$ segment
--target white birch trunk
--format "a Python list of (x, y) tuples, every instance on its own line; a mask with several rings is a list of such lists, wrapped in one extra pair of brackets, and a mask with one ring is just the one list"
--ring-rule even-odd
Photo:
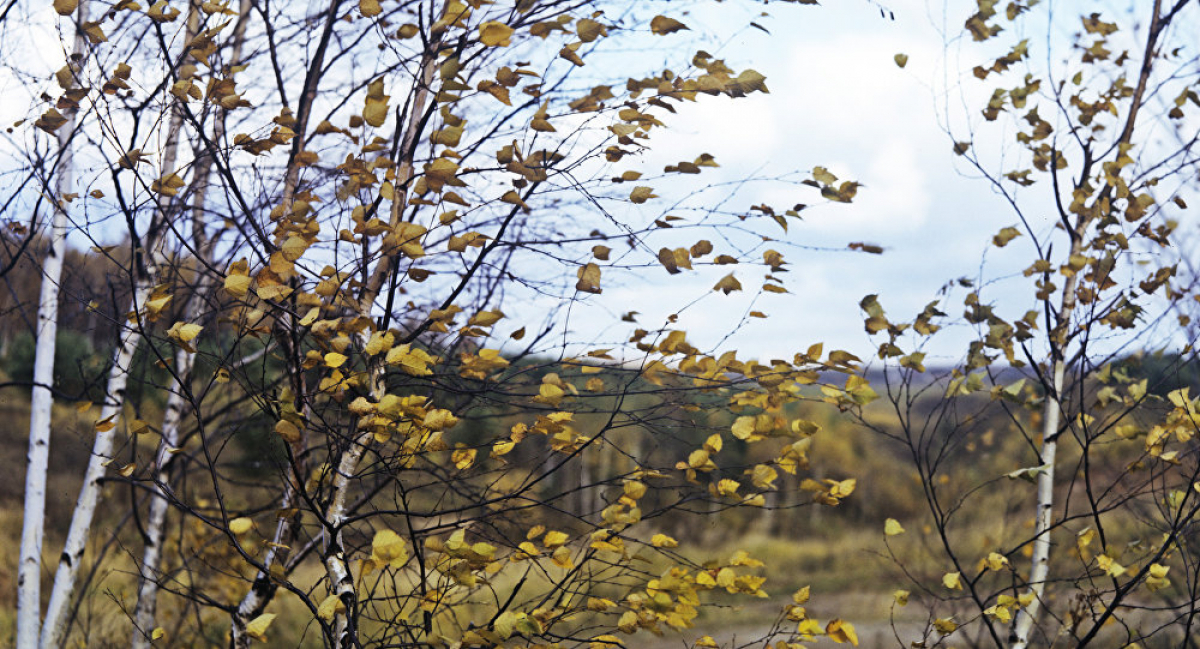
[[(155, 456), (155, 475), (145, 527), (146, 537), (141, 567), (141, 578), (134, 618), (134, 626), (131, 646), (137, 649), (148, 649), (151, 645), (151, 634), (154, 628), (157, 599), (159, 587), (158, 574), (161, 563), (165, 521), (169, 506), (171, 466), (181, 439), (180, 430), (184, 412), (188, 405), (184, 387), (190, 379), (196, 355), (179, 346), (175, 353), (174, 373), (177, 378), (169, 394), (161, 430), (161, 438)], [(196, 294), (187, 306), (185, 319), (190, 322), (195, 319), (202, 296)]]
[[(338, 530), (326, 543), (323, 559), (331, 592), (345, 604), (345, 611), (336, 613), (333, 621), (335, 646), (348, 647), (357, 645), (356, 631), (349, 628), (349, 614), (353, 608), (355, 596), (353, 580), (340, 529), (345, 520), (348, 492), (359, 463), (373, 440), (373, 433), (359, 433), (343, 452), (333, 479), (334, 493), (325, 515), (327, 529)], [(395, 185), (400, 187), (411, 178), (413, 171), (412, 161), (421, 117), (430, 98), (436, 64), (437, 41), (428, 47), (421, 63), (421, 78), (402, 142), (402, 151), (406, 151), (409, 158), (400, 162)], [(387, 279), (394, 250), (384, 250), (359, 301), (359, 313), (369, 317), (372, 312), (375, 301)], [(386, 393), (382, 368), (376, 365), (371, 368), (371, 396), (377, 403)], [(403, 217), (403, 200), (398, 196), (392, 206), (390, 224), (395, 228)], [(364, 347), (370, 338), (370, 331), (365, 329), (359, 334), (361, 343)]]
[[(53, 214), (49, 235), (50, 245), (42, 270), (42, 277), (36, 321), (37, 329), (26, 476), (22, 534), (19, 556), (16, 634), (16, 648), (33, 649), (39, 643), (41, 594), (41, 553), (43, 548), (45, 505), (53, 399), (52, 391), (60, 283), (65, 253), (68, 222), (65, 203), (60, 198), (73, 189), (73, 151), (69, 143), (76, 126), (78, 109), (65, 111), (66, 122), (57, 129), (57, 142), (60, 155), (54, 195), (51, 199)], [(86, 44), (83, 33), (77, 30), (72, 49), (77, 56), (85, 52)], [(80, 23), (87, 20), (87, 4), (85, 0), (79, 3), (77, 18)]]
[[(23, 513), (23, 524), (18, 571), (17, 631), (16, 646), (20, 649), (31, 649), (37, 646), (40, 625), (41, 557), (44, 533), (44, 519), (53, 397), (50, 387), (54, 380), (53, 374), (56, 345), (59, 286), (65, 251), (66, 219), (63, 209), (56, 209), (53, 218), (50, 249), (44, 263), (37, 316), (37, 332), (31, 403), (31, 412)], [(60, 194), (71, 182), (67, 179), (59, 183)]]
[(1030, 633), (1038, 615), (1049, 571), (1049, 558), (1052, 547), (1050, 530), (1053, 522), (1054, 485), (1057, 441), (1061, 412), (1060, 395), (1064, 385), (1065, 363), (1060, 359), (1055, 362), (1053, 370), (1054, 395), (1047, 395), (1043, 416), (1041, 463), (1045, 468), (1038, 474), (1035, 534), (1032, 549), (1032, 565), (1029, 580), (1029, 592), (1034, 596), (1032, 602), (1018, 613), (1013, 629), (1011, 649), (1025, 649), (1028, 645)]
[[(146, 534), (131, 644), (136, 649), (147, 649), (151, 644), (159, 587), (158, 574), (161, 563), (165, 521), (169, 505), (171, 466), (181, 439), (180, 428), (187, 403), (185, 387), (190, 380), (196, 354), (180, 346), (176, 349), (172, 384), (168, 389), (169, 394), (161, 430), (161, 438), (155, 454), (155, 471), (145, 529)], [(193, 196), (192, 225), (194, 249), (204, 263), (212, 254), (203, 230), (204, 187), (196, 187)], [(172, 110), (163, 162), (163, 169), (174, 169), (183, 119), (179, 110)], [(202, 277), (183, 306), (183, 322), (194, 322), (213, 284), (208, 277)], [(185, 39), (190, 41), (198, 31), (199, 27), (196, 5), (190, 2)], [(206, 184), (209, 164), (197, 163), (195, 180)], [(160, 216), (165, 220), (170, 217), (170, 198), (163, 197), (159, 203)], [(167, 260), (155, 249), (155, 266), (164, 267)], [(244, 20), (241, 20), (234, 37), (244, 36)]]
[[(1049, 332), (1053, 363), (1050, 389), (1052, 393), (1047, 393), (1043, 413), (1040, 464), (1044, 468), (1038, 473), (1035, 520), (1035, 534), (1032, 545), (1032, 560), (1027, 593), (1033, 594), (1033, 601), (1023, 609), (1018, 610), (1010, 638), (1010, 649), (1025, 649), (1039, 612), (1049, 571), (1049, 563), (1051, 548), (1051, 530), (1053, 523), (1054, 491), (1057, 446), (1062, 414), (1062, 396), (1065, 379), (1065, 359), (1069, 328), (1076, 304), (1076, 291), (1078, 274), (1067, 277), (1054, 329)], [(1081, 234), (1076, 237), (1071, 249), (1071, 255), (1081, 252), (1082, 233), (1086, 227), (1086, 221), (1075, 231)]]
[[(54, 584), (43, 625), (40, 646), (44, 649), (56, 649), (63, 646), (70, 604), (100, 495), (101, 482), (112, 459), (112, 451), (118, 426), (105, 431), (97, 431), (91, 455), (55, 576)], [(106, 387), (106, 401), (99, 416), (100, 421), (111, 419), (115, 423), (122, 411), (129, 370), (136, 349), (142, 338), (142, 331), (136, 325), (126, 331), (116, 348)], [(151, 290), (150, 282), (142, 280), (135, 288), (130, 311), (135, 311), (144, 304)]]

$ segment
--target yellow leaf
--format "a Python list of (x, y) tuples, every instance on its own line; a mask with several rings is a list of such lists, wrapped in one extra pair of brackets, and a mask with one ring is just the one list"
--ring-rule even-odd
[(731, 427), (731, 431), (735, 437), (742, 440), (746, 440), (754, 433), (755, 427), (755, 417), (751, 416), (739, 416)]
[(184, 181), (175, 173), (165, 174), (151, 183), (150, 191), (167, 196), (173, 196), (177, 195), (179, 189), (185, 185)]
[(1119, 564), (1113, 559), (1106, 555), (1101, 555), (1097, 557), (1097, 563), (1099, 567), (1112, 577), (1118, 577), (1125, 573), (1127, 569)]
[(713, 290), (719, 290), (727, 295), (734, 291), (738, 291), (742, 290), (742, 286), (732, 272), (724, 277), (714, 286)]
[(388, 101), (390, 97), (384, 93), (384, 86), (382, 78), (370, 82), (362, 116), (367, 123), (374, 127), (382, 126), (388, 117)]
[(245, 630), (247, 635), (262, 642), (266, 642), (266, 633), (276, 616), (275, 614), (265, 613), (255, 618), (248, 623)]
[(576, 22), (576, 32), (582, 42), (591, 42), (602, 36), (607, 36), (607, 28), (602, 24), (596, 21), (584, 18)]
[(894, 60), (897, 66), (901, 68), (905, 67), (908, 61), (908, 55), (901, 53), (899, 53), (894, 56)]
[(234, 534), (239, 536), (248, 533), (254, 526), (252, 519), (245, 517), (239, 517), (229, 521), (229, 531)]
[(838, 498), (843, 498), (849, 496), (854, 490), (856, 486), (856, 479), (851, 478), (845, 480), (832, 482), (833, 483), (829, 492), (831, 496)]
[(34, 122), (34, 126), (47, 132), (52, 134), (60, 127), (66, 123), (66, 118), (54, 108), (50, 108)]
[(335, 618), (337, 614), (345, 611), (345, 604), (340, 598), (333, 594), (331, 594), (322, 601), (318, 608), (317, 614), (319, 618), (327, 622), (331, 622)]
[(488, 47), (507, 46), (511, 43), (511, 39), (514, 29), (502, 23), (495, 21), (487, 21), (479, 25), (479, 39), (482, 44)]
[(737, 481), (730, 479), (721, 479), (717, 484), (716, 488), (718, 495), (725, 496), (736, 496), (740, 485)]
[(570, 569), (574, 567), (574, 563), (571, 557), (570, 549), (566, 546), (561, 546), (553, 551), (551, 558), (554, 564), (565, 569)]
[(508, 639), (514, 632), (518, 617), (518, 613), (510, 610), (498, 615), (493, 623), (493, 629), (497, 635), (503, 640)]
[(961, 574), (958, 572), (951, 572), (944, 575), (942, 579), (942, 583), (946, 588), (954, 590), (961, 590), (963, 587), (961, 581)]
[(677, 31), (690, 29), (686, 25), (677, 20), (660, 15), (656, 15), (651, 21), (651, 31), (657, 35), (666, 35)]
[(296, 425), (287, 420), (279, 420), (274, 428), (274, 432), (280, 436), (284, 441), (290, 444), (299, 441), (300, 437), (300, 430)]
[(107, 37), (103, 31), (98, 21), (96, 22), (86, 22), (82, 24), (82, 30), (87, 37), (90, 43), (94, 44), (107, 42)]
[(162, 639), (165, 635), (165, 630), (161, 627), (156, 627), (151, 633), (151, 640), (158, 640)]
[(934, 621), (934, 626), (938, 633), (944, 636), (952, 634), (958, 627), (957, 623), (948, 618), (940, 618), (935, 620)]
[(372, 542), (372, 558), (377, 564), (388, 565), (393, 568), (401, 568), (409, 560), (409, 553), (405, 541), (396, 533), (387, 529), (377, 531)]
[(345, 363), (347, 359), (345, 355), (335, 352), (329, 352), (324, 355), (324, 360), (327, 367), (334, 368), (339, 367)]
[(649, 199), (657, 197), (652, 188), (647, 186), (638, 186), (633, 189), (630, 195), (630, 200), (634, 203), (639, 204), (644, 203)]
[(569, 540), (569, 536), (565, 533), (553, 530), (546, 533), (542, 541), (544, 546), (548, 548), (552, 548), (564, 545)]
[(438, 431), (448, 429), (454, 427), (458, 422), (458, 418), (452, 414), (449, 410), (443, 409), (433, 409), (426, 414), (421, 423), (425, 427), (431, 430)]
[(910, 592), (906, 590), (896, 590), (893, 594), (893, 598), (895, 602), (898, 606), (906, 606), (909, 600)]
[(301, 237), (297, 236), (290, 236), (282, 245), (280, 250), (287, 261), (293, 262), (297, 260), (301, 257), (308, 247), (308, 242)]
[(733, 569), (726, 567), (720, 569), (717, 573), (715, 581), (717, 586), (728, 589), (734, 588), (736, 581), (736, 574)]
[(361, 14), (366, 17), (373, 17), (381, 13), (382, 9), (378, 0), (360, 0), (359, 7)]
[(147, 16), (156, 22), (163, 23), (170, 22), (176, 19), (180, 15), (180, 10), (168, 6), (166, 0), (157, 0), (147, 11)]
[(905, 530), (897, 520), (889, 517), (885, 522), (885, 534), (888, 536), (896, 536), (905, 533)]
[(229, 275), (225, 278), (224, 287), (226, 291), (235, 297), (240, 298), (247, 296), (252, 279), (247, 275)]
[(476, 326), (491, 326), (506, 316), (500, 310), (491, 310), (489, 311), (480, 311), (470, 318), (467, 325)]
[(835, 642), (840, 643), (844, 643), (848, 642), (854, 646), (858, 646), (859, 642), (853, 625), (840, 619), (834, 619), (827, 624), (826, 629), (826, 633), (829, 638)]
[(58, 14), (64, 16), (68, 16), (74, 13), (79, 4), (78, 0), (54, 0), (53, 7)]
[(189, 323), (176, 322), (167, 332), (170, 337), (183, 343), (187, 343), (195, 339), (204, 328), (200, 325)]
[(651, 543), (654, 547), (665, 548), (671, 548), (678, 547), (678, 541), (671, 537), (660, 533), (654, 535), (651, 539)]
[(602, 291), (600, 284), (601, 272), (599, 266), (593, 263), (588, 263), (579, 268), (577, 272), (578, 280), (575, 287), (578, 291), (596, 294), (600, 294)]

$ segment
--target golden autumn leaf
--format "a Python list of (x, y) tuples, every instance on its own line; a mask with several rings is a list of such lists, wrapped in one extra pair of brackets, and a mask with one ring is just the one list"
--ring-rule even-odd
[(250, 277), (244, 274), (240, 275), (235, 275), (231, 274), (226, 276), (224, 283), (224, 289), (233, 296), (239, 298), (245, 297), (249, 290), (252, 281)]
[(511, 42), (511, 37), (514, 31), (513, 28), (498, 21), (488, 21), (479, 25), (479, 39), (482, 44), (488, 47), (503, 47), (508, 46)]
[(317, 613), (318, 617), (326, 622), (331, 622), (336, 616), (336, 615), (345, 611), (345, 603), (336, 595), (330, 593), (321, 603), (318, 607)]
[(53, 7), (58, 14), (62, 16), (68, 16), (74, 13), (78, 6), (79, 2), (78, 0), (54, 0)]
[(599, 266), (593, 263), (587, 263), (579, 268), (577, 272), (578, 280), (575, 287), (578, 291), (596, 294), (600, 294), (602, 290), (600, 286), (601, 272)]
[(107, 37), (98, 21), (93, 22), (86, 22), (81, 25), (82, 31), (88, 39), (91, 44), (95, 44), (107, 42)]
[(150, 184), (150, 191), (172, 197), (177, 195), (179, 189), (183, 187), (185, 183), (175, 172), (164, 175)]
[(50, 108), (33, 123), (35, 127), (52, 134), (68, 120), (58, 111), (54, 107)]
[(738, 291), (742, 290), (742, 285), (736, 278), (732, 272), (721, 279), (713, 288), (714, 291), (719, 290), (727, 295), (734, 291)]
[(576, 32), (582, 42), (591, 42), (602, 36), (607, 36), (608, 32), (607, 27), (595, 20), (584, 18), (576, 22)]
[(963, 588), (961, 580), (961, 574), (958, 572), (951, 572), (945, 574), (942, 579), (943, 587), (954, 590), (960, 590)]
[(378, 565), (385, 565), (394, 568), (401, 568), (409, 560), (409, 552), (404, 539), (391, 530), (385, 529), (375, 533), (372, 542), (372, 559)]
[(378, 15), (382, 12), (382, 8), (380, 4), (379, 0), (360, 0), (359, 5), (359, 10), (364, 17), (373, 17)]
[(180, 10), (169, 6), (165, 0), (157, 0), (151, 7), (147, 9), (147, 17), (156, 22), (161, 23), (173, 22), (180, 14)]
[(301, 436), (299, 428), (294, 424), (287, 420), (279, 420), (274, 427), (274, 432), (282, 438), (286, 442), (290, 444), (299, 441)]
[(826, 627), (826, 634), (829, 639), (839, 643), (849, 643), (856, 647), (860, 644), (854, 627), (851, 623), (838, 619), (834, 619), (829, 622)]
[(388, 115), (388, 105), (389, 95), (384, 94), (384, 86), (383, 79), (379, 78), (369, 84), (362, 117), (370, 126), (379, 127), (383, 125)]
[(653, 193), (653, 188), (646, 186), (638, 186), (633, 189), (629, 197), (632, 202), (636, 204), (644, 203), (652, 198), (656, 198), (658, 196)]
[(276, 614), (266, 613), (251, 620), (246, 626), (245, 631), (247, 635), (259, 641), (266, 642), (266, 633), (276, 617)]
[(934, 620), (934, 627), (937, 632), (943, 636), (952, 634), (957, 630), (958, 624), (949, 618), (940, 618)]
[(690, 29), (686, 25), (679, 21), (662, 15), (657, 15), (651, 21), (650, 27), (652, 32), (657, 35), (664, 35), (676, 32), (682, 30), (686, 30)]
[(245, 517), (238, 517), (229, 521), (229, 531), (234, 534), (239, 536), (248, 533), (254, 526), (252, 519)]
[(888, 518), (885, 522), (885, 535), (890, 536), (894, 536), (904, 534), (905, 530), (899, 522), (893, 518)]
[(671, 548), (678, 547), (678, 541), (671, 537), (660, 533), (654, 535), (651, 539), (651, 543), (654, 547), (665, 548)]
[(175, 339), (186, 343), (196, 338), (203, 329), (201, 325), (190, 323), (177, 322), (168, 330), (168, 335)]
[(895, 64), (900, 68), (904, 68), (908, 61), (908, 55), (901, 53), (897, 53), (894, 57)]

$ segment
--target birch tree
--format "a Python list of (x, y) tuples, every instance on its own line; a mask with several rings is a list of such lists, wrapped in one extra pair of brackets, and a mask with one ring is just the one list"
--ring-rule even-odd
[[(901, 444), (921, 479), (934, 536), (930, 553), (946, 570), (940, 575), (909, 575), (928, 595), (930, 637), (971, 637), (985, 646), (1127, 645), (1145, 642), (1192, 642), (1196, 604), (1189, 538), (1195, 531), (1197, 465), (1189, 443), (1195, 433), (1194, 401), (1187, 389), (1158, 392), (1160, 378), (1138, 375), (1136, 354), (1173, 349), (1180, 364), (1195, 360), (1185, 311), (1196, 286), (1177, 274), (1178, 259), (1169, 251), (1196, 180), (1197, 59), (1179, 54), (1198, 20), (1196, 4), (1185, 1), (1132, 4), (1129, 13), (1063, 13), (1036, 3), (980, 3), (966, 19), (962, 38), (981, 45), (961, 50), (976, 63), (966, 84), (985, 83), (987, 102), (960, 119), (947, 109), (953, 152), (1001, 196), (1015, 222), (997, 228), (979, 275), (949, 282), (940, 297), (913, 319), (888, 318), (883, 295), (863, 299), (867, 331), (879, 337), (888, 400), (900, 419), (899, 428), (875, 427)], [(975, 332), (960, 366), (926, 369), (930, 343), (947, 324), (965, 325)], [(904, 521), (891, 520), (884, 531), (895, 560), (923, 554), (903, 539)], [(1000, 510), (988, 530), (965, 528), (964, 513)], [(962, 295), (962, 319), (950, 319), (951, 297)], [(906, 604), (910, 590), (901, 590), (896, 602)], [(942, 394), (932, 412), (924, 404)]]
[[(534, 643), (605, 646), (625, 635), (689, 628), (718, 591), (740, 597), (763, 597), (762, 562), (740, 551), (711, 564), (693, 560), (656, 520), (763, 504), (781, 473), (803, 474), (817, 427), (788, 417), (786, 405), (809, 396), (804, 387), (823, 382), (823, 399), (843, 407), (871, 396), (850, 353), (807, 344), (789, 360), (760, 361), (690, 338), (685, 329), (733, 292), (784, 293), (785, 257), (777, 248), (803, 206), (772, 206), (727, 186), (691, 182), (720, 163), (705, 150), (684, 151), (660, 172), (640, 162), (673, 113), (696, 101), (732, 101), (768, 90), (766, 80), (746, 62), (700, 50), (683, 15), (668, 5), (551, 1), (353, 3), (334, 0), (316, 5), (116, 3), (95, 20), (78, 22), (95, 63), (87, 67), (90, 153), (88, 210), (125, 225), (132, 251), (125, 272), (134, 300), (115, 350), (91, 457), (42, 629), (21, 640), (46, 646), (101, 641), (80, 618), (111, 547), (136, 545), (137, 600), (127, 605), (134, 643), (206, 644), (214, 624), (226, 629), (234, 647), (285, 634), (290, 642), (317, 634), (327, 646)], [(606, 311), (603, 292), (650, 271), (675, 282), (698, 277), (704, 286), (663, 322), (642, 324), (629, 312), (600, 334), (590, 322)], [(818, 636), (857, 642), (849, 621), (809, 619), (804, 588), (779, 615), (799, 626), (770, 632), (778, 640)], [(781, 177), (833, 203), (851, 203), (859, 185), (820, 168)], [(127, 490), (131, 525), (103, 539), (93, 523), (105, 488)], [(854, 492), (853, 479), (804, 480), (816, 504), (834, 506)], [(144, 402), (127, 398), (128, 382), (155, 373), (150, 386), (166, 392), (157, 429)], [(629, 58), (625, 46), (661, 50), (661, 62)], [(725, 446), (763, 448), (748, 465)], [(141, 353), (153, 370), (132, 371)]]
[[(44, 536), (44, 520), (53, 395), (55, 347), (57, 335), (59, 286), (66, 249), (68, 226), (69, 195), (74, 194), (72, 149), (78, 118), (78, 102), (65, 101), (61, 107), (64, 113), (52, 108), (40, 121), (39, 126), (52, 132), (56, 131), (57, 154), (55, 164), (41, 180), (47, 188), (54, 187), (47, 209), (51, 214), (48, 232), (49, 250), (42, 268), (42, 279), (37, 312), (37, 340), (31, 397), (31, 413), (26, 471), (24, 512), (18, 573), (17, 624), (18, 646), (24, 649), (37, 646), (41, 615), (41, 558)], [(77, 87), (75, 72), (69, 64), (60, 74), (59, 82), (68, 92)], [(86, 50), (86, 39), (81, 30), (72, 39), (71, 53), (82, 58)], [(86, 1), (77, 10), (81, 23), (87, 19), (87, 5)], [(36, 212), (31, 230), (39, 230)], [(59, 11), (70, 16), (72, 11)]]

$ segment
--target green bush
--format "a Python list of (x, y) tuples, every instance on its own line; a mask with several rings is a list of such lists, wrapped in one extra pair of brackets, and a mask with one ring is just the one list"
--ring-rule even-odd
[[(72, 330), (59, 330), (57, 334), (54, 369), (54, 385), (60, 397), (81, 400), (96, 400), (103, 397), (105, 372), (108, 363), (105, 354), (97, 353), (88, 337)], [(9, 345), (2, 362), (5, 371), (13, 381), (29, 382), (33, 380), (35, 349), (35, 339), (29, 332), (22, 332), (15, 337)]]

